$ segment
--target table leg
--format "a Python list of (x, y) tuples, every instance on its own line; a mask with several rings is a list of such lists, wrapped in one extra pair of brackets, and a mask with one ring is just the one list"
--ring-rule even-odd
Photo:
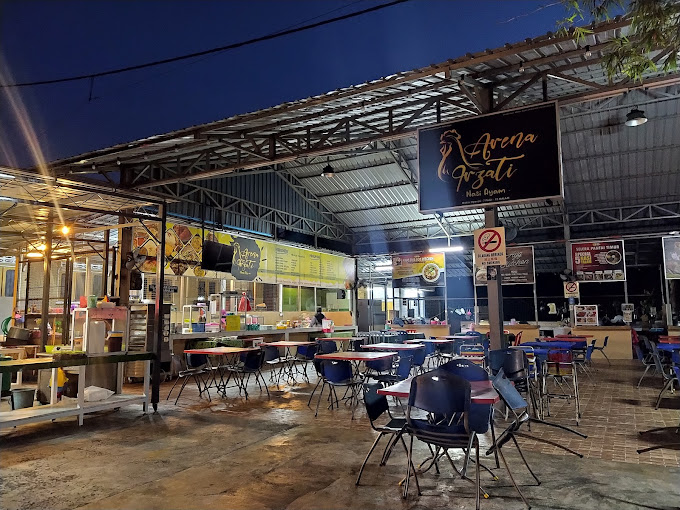
[(77, 405), (80, 411), (78, 415), (78, 422), (79, 426), (83, 426), (84, 416), (84, 400), (85, 378), (85, 365), (78, 366), (78, 378), (77, 401)]
[(149, 389), (150, 385), (150, 360), (144, 360), (144, 373), (143, 392), (145, 396), (145, 399), (143, 403), (143, 413), (148, 413), (148, 408), (150, 397)]
[(57, 404), (57, 396), (58, 374), (58, 368), (52, 368), (51, 371), (52, 376), (51, 380), (50, 395), (50, 404)]

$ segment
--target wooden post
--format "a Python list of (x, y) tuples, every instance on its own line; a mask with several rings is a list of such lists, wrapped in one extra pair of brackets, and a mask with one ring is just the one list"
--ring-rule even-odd
[(165, 203), (160, 205), (158, 213), (161, 218), (159, 229), (160, 241), (157, 252), (156, 277), (156, 292), (154, 320), (155, 348), (154, 347), (155, 358), (152, 365), (152, 382), (151, 401), (154, 411), (157, 411), (159, 399), (160, 378), (161, 364), (161, 355), (164, 339), (163, 332), (163, 307), (164, 285), (165, 248), (167, 211), (167, 207)]
[(49, 319), (50, 278), (51, 266), (52, 242), (53, 216), (51, 210), (48, 216), (44, 243), (45, 247), (43, 254), (43, 286), (41, 310), (40, 338), (40, 351), (44, 352), (48, 337), (47, 331), (47, 327)]

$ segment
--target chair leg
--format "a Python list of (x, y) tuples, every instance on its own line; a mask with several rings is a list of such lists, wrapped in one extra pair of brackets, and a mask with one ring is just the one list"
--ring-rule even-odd
[[(416, 485), (417, 493), (420, 497), (422, 494), (418, 479), (417, 472), (413, 464), (411, 459), (410, 463), (410, 467), (413, 471), (413, 474)], [(397, 435), (403, 446), (408, 458), (408, 452), (409, 454), (405, 441), (403, 440), (403, 436), (402, 433), (397, 434)]]
[(477, 438), (475, 436), (475, 451), (476, 473), (476, 510), (480, 510), (480, 471), (479, 448), (479, 443)]
[(319, 378), (316, 385), (313, 390), (311, 394), (307, 405), (309, 406), (307, 407), (311, 407), (311, 403), (313, 396), (322, 380), (323, 379)]
[(373, 443), (370, 449), (361, 466), (355, 485), (358, 486), (364, 469), (370, 457), (380, 440), (383, 436), (385, 432), (380, 432), (380, 433)]
[(187, 377), (185, 377), (179, 392), (175, 401), (175, 405), (177, 405), (177, 403), (181, 395), (181, 394), (189, 379), (188, 375)]
[(649, 369), (650, 369), (652, 365), (647, 365), (644, 372), (641, 377), (637, 385), (637, 388), (639, 388), (641, 384), (642, 381), (646, 375)]
[(527, 508), (530, 509), (531, 507), (519, 488), (511, 472), (508, 464), (503, 454), (501, 449), (498, 449), (501, 459), (511, 480), (511, 481)]
[(579, 458), (583, 458), (583, 454), (577, 452), (556, 442), (547, 439), (534, 436), (518, 432), (515, 432), (514, 435), (518, 437), (522, 437), (528, 439), (549, 444), (556, 447), (564, 450), (570, 453), (579, 457)]
[(520, 456), (528, 470), (536, 481), (539, 486), (541, 483), (539, 479), (532, 470), (524, 456), (519, 444), (513, 434), (511, 437), (517, 449)]
[(325, 386), (325, 382), (324, 380), (318, 397), (315, 414), (314, 416), (317, 417), (320, 403)]
[[(412, 459), (413, 436), (411, 436), (410, 441), (410, 445), (408, 450), (407, 467), (407, 472), (406, 479), (404, 484), (403, 497), (405, 500), (408, 496), (408, 489), (411, 475)], [(415, 475), (415, 468), (414, 470), (413, 469)]]
[[(494, 411), (492, 405), (492, 413), (491, 417), (490, 424), (492, 439), (493, 444), (496, 444), (496, 439), (494, 423), (493, 415)], [(500, 468), (498, 454), (496, 450), (494, 450), (495, 464), (496, 462), (496, 468)]]
[(660, 392), (656, 402), (655, 409), (656, 410), (658, 410), (662, 399), (664, 394), (668, 389), (674, 383), (675, 379), (669, 379), (665, 384)]
[(176, 380), (166, 398), (166, 400), (169, 400), (169, 398), (172, 392), (181, 378), (179, 375)]
[(263, 375), (262, 374), (260, 369), (258, 369), (256, 375), (256, 377), (262, 378), (261, 379), (269, 399), (271, 398), (269, 390)]

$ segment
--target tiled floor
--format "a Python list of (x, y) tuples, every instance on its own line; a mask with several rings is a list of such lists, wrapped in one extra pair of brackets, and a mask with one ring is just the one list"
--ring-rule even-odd
[[(680, 449), (660, 449), (638, 455), (637, 449), (663, 443), (680, 442), (680, 436), (674, 433), (675, 429), (640, 436), (639, 432), (659, 427), (678, 427), (680, 420), (680, 391), (673, 394), (667, 393), (658, 410), (653, 409), (663, 383), (659, 375), (647, 375), (638, 390), (637, 383), (643, 371), (640, 364), (635, 361), (613, 360), (611, 367), (604, 361), (596, 360), (593, 365), (592, 380), (579, 373), (579, 392), (581, 399), (581, 424), (576, 428), (574, 401), (551, 400), (551, 417), (545, 417), (546, 421), (550, 421), (574, 428), (589, 436), (586, 440), (553, 428), (539, 425), (532, 426), (531, 435), (553, 440), (582, 453), (584, 457), (635, 463), (644, 463), (671, 466), (680, 466)], [(527, 440), (522, 440), (527, 450), (563, 455), (567, 453), (553, 446)], [(501, 420), (496, 427), (503, 427)]]

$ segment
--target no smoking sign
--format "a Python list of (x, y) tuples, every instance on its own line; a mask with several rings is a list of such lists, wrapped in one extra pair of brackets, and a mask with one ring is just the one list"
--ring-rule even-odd
[(580, 298), (579, 286), (579, 282), (563, 282), (564, 286), (564, 298)]
[(496, 228), (486, 228), (475, 230), (474, 235), (475, 264), (479, 267), (502, 265), (506, 265), (506, 256), (505, 233), (504, 227), (498, 227)]

